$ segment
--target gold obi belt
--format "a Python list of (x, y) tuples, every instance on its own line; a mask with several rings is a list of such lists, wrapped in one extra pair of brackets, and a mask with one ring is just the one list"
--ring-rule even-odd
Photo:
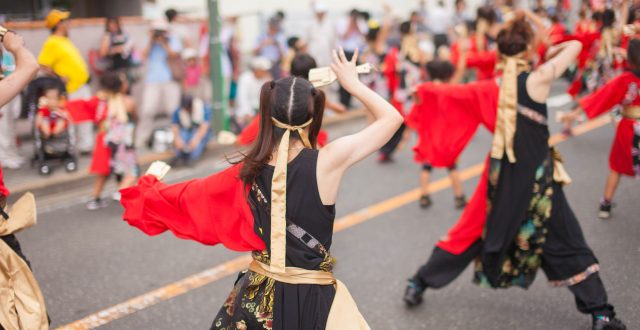
[(640, 119), (640, 106), (626, 106), (622, 111), (622, 116), (629, 119)]
[(254, 259), (250, 265), (249, 270), (261, 275), (271, 278), (276, 281), (289, 284), (302, 284), (331, 285), (335, 285), (336, 293), (329, 314), (326, 326), (326, 330), (370, 330), (370, 328), (358, 309), (356, 304), (345, 285), (334, 277), (332, 273), (323, 271), (314, 270), (310, 270), (294, 267), (286, 267), (284, 272), (272, 272), (269, 265), (267, 265)]

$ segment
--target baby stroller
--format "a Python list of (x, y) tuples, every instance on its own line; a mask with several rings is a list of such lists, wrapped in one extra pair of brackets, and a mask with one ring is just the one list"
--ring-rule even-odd
[[(31, 167), (37, 167), (40, 175), (50, 175), (53, 171), (56, 165), (63, 165), (67, 172), (72, 172), (77, 170), (77, 158), (74, 150), (75, 140), (74, 130), (67, 125), (64, 132), (45, 138), (36, 124), (36, 116), (39, 110), (39, 100), (46, 90), (54, 89), (58, 89), (61, 95), (66, 95), (65, 85), (60, 79), (51, 77), (40, 77), (31, 82), (27, 88), (25, 95), (24, 101), (23, 115), (31, 120), (34, 139), (34, 155), (31, 161)], [(51, 114), (51, 119), (57, 119), (55, 114)]]

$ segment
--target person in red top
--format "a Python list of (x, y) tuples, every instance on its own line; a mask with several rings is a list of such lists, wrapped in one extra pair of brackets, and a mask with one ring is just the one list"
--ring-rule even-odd
[(564, 120), (568, 126), (583, 112), (591, 119), (606, 113), (617, 110), (621, 112), (622, 118), (618, 124), (609, 159), (610, 172), (606, 184), (603, 198), (600, 203), (599, 218), (606, 219), (611, 217), (612, 200), (622, 175), (640, 178), (640, 97), (639, 93), (640, 83), (640, 39), (634, 39), (629, 42), (627, 61), (631, 69), (610, 81), (592, 94), (584, 97), (578, 101), (579, 107), (565, 116)]
[(458, 45), (463, 45), (456, 68), (448, 60), (433, 60), (427, 63), (426, 68), (431, 81), (418, 85), (414, 94), (415, 103), (406, 119), (407, 125), (418, 133), (418, 142), (414, 149), (416, 161), (423, 165), (420, 178), (421, 192), (419, 203), (422, 208), (428, 208), (432, 203), (429, 194), (429, 185), (430, 177), (433, 167), (444, 167), (448, 169), (455, 196), (455, 206), (459, 209), (464, 208), (466, 201), (456, 164), (458, 159), (447, 159), (441, 154), (434, 152), (435, 146), (444, 135), (451, 134), (450, 131), (458, 126), (454, 123), (444, 126), (437, 126), (440, 122), (431, 118), (434, 116), (438, 116), (440, 112), (446, 112), (447, 108), (437, 108), (438, 93), (447, 93), (449, 85), (461, 83), (466, 67), (466, 55), (467, 39), (457, 41)]
[(43, 95), (39, 100), (39, 108), (36, 114), (35, 121), (36, 128), (40, 131), (42, 137), (46, 139), (57, 136), (66, 132), (69, 126), (69, 121), (68, 114), (63, 105), (64, 103), (59, 89), (55, 86), (45, 87), (43, 91)]
[(433, 117), (444, 125), (453, 118), (458, 126), (435, 147), (441, 149), (453, 148), (452, 152), (459, 152), (460, 140), (474, 133), (480, 122), (494, 134), (491, 151), (477, 189), (458, 222), (437, 244), (427, 262), (421, 266), (409, 281), (403, 299), (409, 307), (421, 304), (426, 289), (439, 289), (452, 282), (475, 259), (474, 282), (480, 286), (497, 289), (515, 286), (529, 289), (540, 267), (553, 286), (566, 287), (574, 294), (578, 311), (592, 315), (593, 329), (627, 329), (616, 317), (599, 274), (599, 262), (586, 242), (578, 221), (563, 192), (563, 184), (570, 182), (556, 151), (549, 146), (549, 130), (547, 124), (547, 99), (553, 82), (573, 63), (579, 52), (581, 44), (576, 41), (569, 41), (551, 48), (548, 54), (550, 59), (532, 72), (529, 67), (534, 33), (524, 17), (516, 13), (515, 18), (506, 24), (496, 38), (501, 55), (500, 70), (502, 74), (499, 84), (492, 80), (457, 86), (448, 86), (451, 92), (437, 99), (438, 106), (448, 110), (441, 118)]
[[(136, 111), (135, 101), (126, 94), (128, 87), (128, 81), (123, 73), (110, 72), (103, 75), (100, 81), (102, 90), (99, 95), (87, 100), (76, 100), (67, 102), (66, 106), (75, 122), (90, 121), (95, 122), (98, 128), (98, 132), (89, 172), (95, 175), (96, 179), (91, 200), (87, 202), (86, 207), (90, 210), (96, 210), (104, 207), (108, 204), (101, 197), (105, 185), (110, 175), (115, 175), (121, 189), (133, 185), (139, 175), (139, 169), (134, 144), (133, 135), (135, 127)], [(112, 195), (115, 200), (119, 200), (119, 194)]]

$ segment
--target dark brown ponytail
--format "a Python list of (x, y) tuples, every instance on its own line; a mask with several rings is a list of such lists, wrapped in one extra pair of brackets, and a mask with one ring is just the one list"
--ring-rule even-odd
[(534, 33), (532, 28), (523, 15), (518, 15), (506, 24), (504, 28), (500, 30), (496, 39), (500, 53), (507, 56), (513, 56), (527, 50), (529, 45), (533, 39)]
[[(296, 77), (288, 77), (265, 83), (262, 87), (260, 95), (260, 104), (259, 108), (260, 126), (258, 135), (251, 148), (242, 160), (243, 166), (240, 172), (240, 179), (246, 184), (252, 184), (262, 169), (271, 159), (272, 155), (285, 131), (286, 130), (273, 126), (272, 117), (283, 123), (295, 126), (301, 125), (313, 117), (312, 123), (309, 127), (309, 141), (315, 149), (317, 142), (317, 137), (321, 127), (325, 102), (325, 96), (323, 92), (314, 88), (307, 79)], [(291, 139), (300, 139), (297, 133), (291, 133)]]

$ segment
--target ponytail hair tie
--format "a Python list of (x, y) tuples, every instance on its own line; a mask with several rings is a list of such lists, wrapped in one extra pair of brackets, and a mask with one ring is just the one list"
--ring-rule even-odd
[(317, 90), (316, 88), (312, 86), (310, 90), (311, 94), (311, 95), (315, 97), (317, 94)]
[(272, 90), (275, 86), (275, 82), (273, 79), (270, 83), (270, 88), (272, 88)]

